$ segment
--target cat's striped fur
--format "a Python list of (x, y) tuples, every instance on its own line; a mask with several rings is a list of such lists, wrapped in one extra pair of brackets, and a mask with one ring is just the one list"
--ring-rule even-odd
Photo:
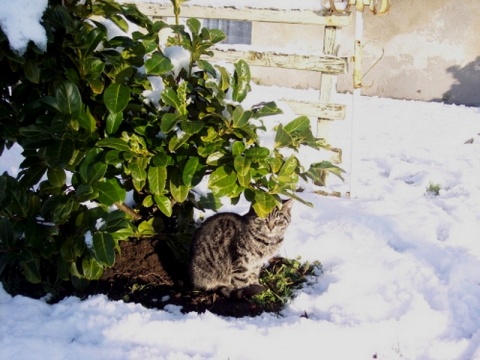
[(276, 208), (265, 218), (258, 217), (253, 210), (243, 216), (233, 213), (219, 213), (209, 218), (198, 228), (193, 237), (190, 267), (190, 276), (193, 287), (202, 290), (216, 290), (225, 296), (238, 298), (246, 296), (250, 296), (265, 290), (258, 282), (260, 270), (264, 263), (277, 252), (283, 241), (284, 234), (291, 220), (291, 208), (293, 201), (289, 200), (283, 203), (281, 209)]

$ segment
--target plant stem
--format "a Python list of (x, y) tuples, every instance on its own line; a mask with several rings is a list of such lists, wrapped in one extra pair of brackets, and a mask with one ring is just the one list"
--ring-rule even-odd
[(124, 203), (116, 202), (115, 205), (118, 209), (124, 212), (129, 215), (136, 221), (141, 220), (142, 218), (142, 216), (137, 213), (131, 208), (125, 204)]

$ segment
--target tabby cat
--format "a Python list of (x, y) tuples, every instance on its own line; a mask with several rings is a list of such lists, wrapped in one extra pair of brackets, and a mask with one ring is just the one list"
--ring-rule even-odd
[(258, 283), (261, 266), (277, 252), (283, 241), (284, 234), (291, 220), (291, 209), (293, 200), (289, 200), (283, 203), (281, 209), (276, 208), (265, 218), (258, 217), (252, 209), (246, 214), (242, 216), (234, 213), (219, 213), (209, 218), (198, 228), (193, 237), (190, 267), (190, 276), (193, 287), (200, 290), (216, 290), (226, 297), (235, 298), (249, 297), (263, 291), (264, 287)]

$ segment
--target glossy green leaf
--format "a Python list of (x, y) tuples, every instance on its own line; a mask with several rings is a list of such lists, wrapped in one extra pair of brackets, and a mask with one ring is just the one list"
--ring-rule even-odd
[(284, 126), (284, 130), (289, 134), (302, 132), (307, 131), (309, 131), (310, 127), (310, 122), (309, 118), (305, 116), (301, 116), (290, 122)]
[(95, 259), (91, 258), (83, 258), (82, 261), (82, 272), (84, 277), (88, 280), (98, 280), (103, 274), (103, 268)]
[(157, 232), (153, 226), (152, 221), (142, 221), (138, 226), (138, 232), (143, 236), (153, 236), (157, 234)]
[(149, 189), (152, 194), (157, 195), (162, 195), (164, 191), (166, 185), (167, 175), (167, 170), (166, 166), (150, 166), (148, 170), (148, 179)]
[(22, 187), (18, 186), (13, 187), (9, 186), (9, 190), (8, 195), (6, 193), (4, 204), (5, 206), (1, 211), (11, 215), (15, 218), (18, 217), (26, 217), (28, 212), (28, 200), (27, 193)]
[(78, 207), (78, 203), (73, 198), (69, 198), (64, 202), (62, 202), (57, 205), (54, 210), (52, 219), (55, 224), (64, 224), (70, 217), (73, 211)]
[(79, 89), (73, 82), (65, 81), (60, 83), (56, 89), (55, 94), (56, 102), (61, 113), (68, 115), (75, 115), (79, 114), (82, 109), (82, 101)]
[(127, 240), (131, 237), (135, 235), (135, 232), (133, 228), (131, 227), (125, 227), (123, 228), (118, 230), (112, 233), (110, 233), (114, 239), (118, 242), (120, 240)]
[(299, 163), (295, 156), (290, 156), (284, 163), (279, 172), (279, 175), (282, 176), (289, 175), (293, 174), (299, 165)]
[(118, 129), (123, 121), (123, 113), (121, 112), (119, 113), (109, 113), (106, 123), (106, 130), (107, 134), (114, 134)]
[(60, 187), (66, 184), (66, 174), (64, 170), (59, 168), (49, 168), (47, 171), (47, 176), (48, 180), (52, 186), (56, 187)]
[(98, 229), (110, 232), (114, 232), (128, 226), (128, 222), (126, 219), (126, 215), (123, 211), (119, 210), (109, 211), (104, 217), (105, 222), (102, 228)]
[(4, 246), (11, 247), (13, 246), (15, 241), (15, 237), (14, 230), (11, 223), (9, 219), (5, 217), (1, 217), (0, 220), (0, 243), (4, 245)]
[(96, 123), (95, 119), (91, 114), (88, 108), (87, 111), (82, 111), (80, 112), (78, 117), (77, 118), (80, 128), (81, 127), (86, 130), (90, 133), (93, 133), (96, 129)]
[(107, 164), (98, 162), (89, 167), (88, 173), (86, 177), (88, 183), (90, 184), (94, 184), (101, 180), (105, 175), (108, 167)]
[(148, 195), (143, 199), (142, 204), (142, 206), (146, 208), (150, 208), (151, 207), (155, 204), (154, 203), (153, 195)]
[(245, 157), (240, 155), (236, 155), (234, 159), (234, 167), (237, 173), (238, 174), (244, 176), (250, 172), (251, 165), (251, 161)]
[(169, 151), (174, 152), (179, 149), (182, 145), (186, 143), (190, 137), (190, 136), (185, 133), (181, 133), (172, 137), (170, 141), (169, 142), (168, 147)]
[(213, 191), (215, 195), (220, 197), (225, 196), (231, 193), (235, 189), (236, 185), (237, 177), (236, 173), (228, 169), (223, 166), (221, 166), (214, 171), (210, 176), (208, 186)]
[(104, 97), (104, 103), (108, 110), (112, 113), (119, 113), (123, 111), (129, 103), (130, 99), (130, 88), (122, 84), (114, 83), (105, 89), (103, 99)]
[(88, 60), (85, 64), (85, 70), (87, 79), (90, 81), (97, 79), (101, 74), (105, 68), (105, 62), (97, 58), (93, 58)]
[(71, 280), (74, 287), (78, 285), (77, 284), (81, 282), (81, 279), (83, 276), (80, 272), (77, 266), (77, 263), (72, 260), (69, 265), (69, 274), (76, 280)]
[(268, 161), (269, 164), (271, 169), (271, 173), (275, 174), (278, 173), (283, 165), (283, 161), (281, 159), (277, 158), (270, 158)]
[(295, 184), (298, 182), (299, 178), (298, 174), (293, 173), (291, 174), (287, 174), (279, 175), (277, 178), (278, 183), (284, 188), (294, 190), (295, 188)]
[(169, 189), (172, 196), (175, 201), (179, 203), (183, 203), (187, 198), (191, 187), (183, 183), (183, 181), (181, 175), (178, 171), (172, 171), (170, 175), (171, 175), (169, 185)]
[(25, 252), (22, 256), (22, 260), (20, 261), (20, 265), (23, 273), (26, 279), (31, 283), (36, 284), (40, 283), (42, 279), (38, 265), (30, 252)]
[(183, 183), (188, 186), (191, 186), (192, 182), (192, 180), (199, 166), (199, 159), (196, 157), (193, 157), (189, 158), (183, 169), (182, 176)]
[(226, 39), (226, 37), (227, 37), (225, 33), (219, 29), (211, 29), (209, 32), (211, 44), (215, 44), (222, 41)]
[(150, 58), (145, 61), (145, 70), (147, 75), (162, 75), (173, 69), (173, 65), (170, 59), (161, 53), (157, 52)]
[(325, 178), (325, 172), (330, 173), (334, 175), (343, 180), (343, 176), (342, 176), (345, 172), (344, 170), (328, 161), (323, 161), (318, 163), (312, 164), (309, 170), (305, 174), (314, 181), (319, 183), (319, 185), (324, 185), (323, 182)]
[(128, 165), (128, 169), (129, 169), (131, 173), (134, 186), (137, 191), (142, 191), (146, 184), (147, 178), (147, 169), (148, 159), (143, 157), (138, 157), (133, 159)]
[(248, 159), (249, 159), (253, 162), (259, 162), (264, 160), (269, 157), (270, 153), (270, 150), (264, 147), (253, 147), (246, 150), (245, 153)]
[(4, 207), (5, 206), (4, 202), (5, 198), (6, 198), (8, 185), (7, 184), (7, 176), (0, 176), (0, 209)]
[(170, 157), (164, 152), (160, 152), (151, 158), (151, 165), (154, 166), (165, 166), (169, 165)]
[(212, 64), (211, 64), (207, 61), (199, 59), (197, 62), (197, 66), (201, 69), (205, 71), (212, 76), (216, 77), (216, 73), (215, 69)]
[(245, 112), (241, 106), (237, 106), (234, 111), (232, 115), (233, 125), (234, 127), (239, 128), (243, 127), (248, 124), (249, 121), (252, 117), (252, 111), (248, 110), (246, 111)]
[(277, 105), (275, 102), (265, 102), (267, 103), (262, 103), (255, 105), (252, 107), (254, 114), (253, 114), (255, 118), (259, 118), (273, 115), (282, 114), (283, 112)]
[(23, 68), (25, 75), (29, 81), (35, 84), (39, 84), (40, 80), (40, 75), (41, 71), (40, 68), (39, 63), (34, 60), (30, 58), (28, 58), (25, 63), (23, 67)]
[(81, 176), (82, 182), (88, 182), (90, 168), (94, 163), (98, 161), (97, 157), (101, 151), (101, 149), (94, 147), (85, 153), (78, 169), (78, 174)]
[(232, 155), (239, 155), (243, 154), (246, 148), (245, 144), (241, 141), (235, 141), (232, 145)]
[(99, 79), (89, 79), (91, 80), (87, 80), (90, 87), (95, 94), (100, 94), (103, 92), (105, 85), (103, 81)]
[(52, 141), (50, 145), (46, 147), (45, 152), (45, 159), (47, 163), (50, 167), (57, 168), (65, 168), (72, 158), (74, 154), (74, 142), (70, 139), (60, 139)]
[(244, 187), (248, 187), (251, 181), (251, 161), (244, 157), (245, 156), (237, 155), (234, 159), (234, 167), (237, 173), (237, 176), (239, 184)]
[(193, 34), (197, 35), (200, 33), (201, 25), (200, 21), (198, 19), (194, 18), (189, 18), (187, 21), (187, 25)]
[(232, 96), (232, 100), (238, 102), (242, 102), (246, 97), (249, 90), (250, 92), (250, 84), (251, 78), (250, 69), (248, 65), (244, 60), (239, 60), (241, 61), (236, 62), (234, 66), (235, 66), (234, 79)]
[(197, 133), (201, 131), (205, 125), (203, 122), (199, 121), (182, 121), (180, 125), (181, 130), (183, 131), (188, 135), (192, 135)]
[(178, 122), (181, 118), (178, 114), (171, 113), (167, 113), (162, 116), (161, 127), (161, 131), (166, 134), (173, 130)]
[(212, 165), (214, 166), (218, 165), (219, 160), (223, 158), (226, 155), (220, 151), (215, 151), (217, 152), (212, 153), (207, 157), (206, 162), (208, 165)]
[(97, 198), (99, 194), (98, 190), (94, 189), (95, 188), (91, 185), (87, 184), (82, 184), (78, 186), (76, 193), (77, 201), (82, 202), (93, 200)]
[(105, 163), (110, 165), (114, 165), (114, 166), (120, 163), (121, 163), (122, 160), (120, 158), (120, 152), (116, 150), (109, 150), (105, 155)]
[(224, 91), (228, 89), (230, 86), (230, 75), (226, 69), (224, 67), (216, 65), (215, 67), (218, 71), (220, 73), (219, 86), (220, 90)]
[(117, 179), (108, 179), (108, 180), (100, 182), (93, 184), (95, 190), (97, 190), (99, 194), (98, 197), (98, 201), (108, 206), (112, 205), (116, 202), (123, 202), (126, 196), (126, 190), (120, 186)]
[(207, 135), (201, 137), (201, 140), (206, 143), (210, 143), (217, 139), (219, 136), (218, 132), (214, 129), (214, 128), (211, 127), (207, 128)]
[(95, 258), (100, 264), (111, 267), (115, 261), (115, 241), (111, 235), (107, 233), (101, 232), (96, 232), (93, 236), (92, 241), (93, 239), (93, 246)]
[(273, 195), (260, 191), (255, 191), (254, 201), (252, 205), (257, 215), (263, 218), (267, 216), (277, 205), (277, 201)]
[[(40, 103), (47, 109), (54, 112), (61, 113), (61, 108), (56, 98), (51, 96), (46, 96), (40, 99)], [(27, 130), (28, 132), (28, 129), (20, 129), (23, 131)]]
[(117, 15), (115, 14), (108, 18), (111, 20), (123, 31), (126, 32), (128, 32), (129, 28), (127, 21), (125, 20), (123, 16)]
[(181, 114), (185, 112), (183, 111), (182, 110), (182, 105), (184, 105), (176, 92), (171, 88), (167, 88), (162, 92), (161, 97), (162, 99), (165, 104), (174, 107)]
[(111, 148), (120, 151), (130, 151), (130, 147), (128, 143), (123, 139), (117, 138), (106, 138), (99, 140), (96, 144), (97, 146)]
[(167, 217), (171, 217), (173, 212), (171, 200), (166, 196), (164, 196), (154, 195), (154, 198), (155, 202), (162, 213), (166, 215)]
[(275, 137), (275, 147), (277, 148), (286, 146), (291, 145), (293, 141), (292, 137), (289, 133), (285, 131), (281, 123), (277, 128), (276, 134)]
[(84, 52), (84, 56), (87, 56), (91, 54), (97, 47), (101, 41), (105, 38), (105, 34), (102, 28), (92, 28), (85, 37), (84, 40), (84, 46), (85, 50)]

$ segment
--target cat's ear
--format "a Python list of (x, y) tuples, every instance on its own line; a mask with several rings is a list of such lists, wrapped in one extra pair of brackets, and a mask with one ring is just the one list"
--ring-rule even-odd
[(290, 199), (282, 202), (282, 206), (281, 210), (290, 213), (291, 211), (292, 206), (294, 201), (293, 199)]

